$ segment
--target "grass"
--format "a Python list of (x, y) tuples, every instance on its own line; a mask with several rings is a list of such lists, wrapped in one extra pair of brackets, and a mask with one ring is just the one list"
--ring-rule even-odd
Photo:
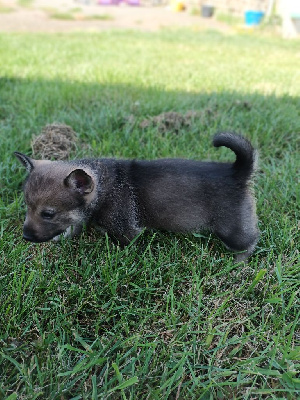
[(225, 13), (219, 12), (220, 13), (216, 13), (216, 19), (219, 21), (227, 24), (233, 26), (244, 24), (244, 18), (240, 16), (237, 16), (233, 14), (229, 13)]
[(111, 15), (106, 13), (107, 14), (99, 14), (85, 15), (84, 18), (86, 20), (110, 20), (110, 21), (114, 19), (115, 18)]
[[(300, 392), (299, 369), (299, 190), (297, 186), (299, 163), (299, 94), (298, 42), (254, 35), (224, 36), (216, 32), (166, 31), (154, 34), (123, 31), (87, 34), (0, 34), (0, 41), (0, 148), (1, 190), (0, 213), (0, 398), (15, 399), (296, 399)], [(112, 244), (109, 239), (92, 231), (75, 240), (35, 245), (22, 241), (22, 225), (26, 209), (20, 189), (26, 173), (11, 153), (15, 150), (30, 154), (30, 138), (40, 132), (43, 126), (54, 121), (70, 124), (81, 138), (75, 157), (104, 156), (150, 158), (179, 156), (200, 159), (233, 160), (230, 150), (211, 148), (211, 137), (218, 130), (234, 130), (244, 134), (260, 149), (260, 165), (255, 187), (262, 239), (248, 265), (234, 264), (232, 256), (211, 234), (189, 236), (155, 232), (145, 233), (138, 244), (122, 250)], [(139, 129), (142, 119), (170, 110), (183, 112), (202, 109), (200, 117), (178, 134), (171, 132), (160, 133), (155, 127)]]
[(58, 12), (54, 11), (50, 12), (50, 18), (54, 19), (65, 20), (81, 20), (85, 21), (98, 20), (112, 20), (113, 18), (114, 17), (108, 14), (99, 14), (87, 15), (80, 13), (76, 13), (75, 11), (71, 10), (68, 12)]
[(54, 12), (50, 14), (50, 16), (52, 19), (67, 20), (74, 20), (76, 19), (74, 14), (71, 12)]
[(53, 8), (45, 7), (42, 9), (48, 14), (50, 18), (54, 19), (70, 21), (77, 20), (85, 21), (102, 20), (112, 20), (113, 18), (114, 17), (109, 14), (84, 14), (81, 8), (78, 7), (70, 9), (70, 10), (62, 12)]
[(17, 3), (19, 6), (24, 7), (31, 7), (33, 5), (34, 1), (35, 0), (18, 0)]
[(0, 13), (10, 13), (15, 11), (16, 10), (12, 7), (9, 7), (5, 6), (0, 3)]

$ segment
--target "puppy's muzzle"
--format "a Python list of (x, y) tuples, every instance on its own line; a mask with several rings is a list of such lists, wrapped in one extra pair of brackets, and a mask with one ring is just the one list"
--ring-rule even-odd
[(43, 236), (41, 237), (37, 235), (35, 231), (31, 228), (24, 226), (23, 231), (23, 239), (26, 239), (24, 240), (36, 243), (46, 242), (50, 240), (55, 236), (59, 235), (64, 231), (60, 231), (53, 233), (55, 234), (49, 237)]
[(25, 227), (23, 229), (23, 237), (26, 241), (35, 242), (37, 243), (42, 241), (37, 237), (37, 236), (33, 230)]

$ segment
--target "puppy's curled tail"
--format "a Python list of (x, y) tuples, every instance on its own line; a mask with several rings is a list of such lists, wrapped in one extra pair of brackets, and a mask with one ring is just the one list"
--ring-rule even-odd
[(257, 155), (256, 151), (248, 140), (242, 136), (233, 133), (227, 132), (223, 132), (215, 135), (213, 139), (213, 146), (218, 147), (224, 146), (232, 150), (236, 155), (236, 160), (233, 164), (233, 168), (237, 174), (242, 176), (245, 178), (249, 178), (256, 168)]

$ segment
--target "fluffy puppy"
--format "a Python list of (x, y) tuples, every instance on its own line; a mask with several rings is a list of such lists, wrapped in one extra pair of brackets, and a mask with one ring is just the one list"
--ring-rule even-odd
[(237, 262), (245, 259), (253, 252), (259, 236), (256, 213), (255, 201), (251, 187), (251, 180), (255, 167), (256, 153), (249, 141), (241, 136), (228, 132), (217, 134), (213, 140), (214, 147), (225, 146), (232, 150), (236, 155), (235, 163), (204, 162), (180, 159), (136, 160), (98, 159), (84, 159), (67, 162), (59, 161), (35, 160), (18, 152), (14, 153), (26, 168), (29, 174), (24, 185), (24, 192), (27, 212), (23, 230), (24, 239), (34, 242), (42, 242), (57, 238), (62, 235), (71, 237), (81, 232), (83, 225), (92, 223), (100, 228), (122, 245), (126, 245), (145, 228), (186, 233), (208, 229), (219, 237), (227, 247), (235, 252)]

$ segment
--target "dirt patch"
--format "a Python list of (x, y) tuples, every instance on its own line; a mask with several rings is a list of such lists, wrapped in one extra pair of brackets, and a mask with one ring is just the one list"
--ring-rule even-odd
[(201, 121), (202, 124), (207, 123), (216, 117), (217, 113), (217, 110), (213, 108), (204, 108), (201, 110), (190, 110), (185, 113), (174, 112), (174, 111), (165, 112), (156, 116), (151, 117), (142, 121), (138, 126), (142, 129), (155, 128), (162, 134), (169, 132), (171, 132), (175, 134), (179, 134), (181, 130), (185, 128), (189, 128), (195, 123)]
[(156, 127), (160, 133), (165, 133), (170, 131), (176, 134), (178, 134), (182, 128), (191, 126), (195, 118), (200, 117), (202, 113), (198, 111), (191, 110), (184, 114), (172, 111), (163, 113), (153, 117), (143, 120), (140, 124), (140, 128), (145, 129), (153, 127)]
[(43, 159), (48, 159), (63, 160), (68, 159), (72, 151), (74, 151), (76, 148), (77, 135), (70, 126), (62, 124), (54, 123), (55, 124), (50, 124), (44, 127), (40, 135), (37, 136), (33, 139), (31, 144), (33, 153), (34, 156)]

